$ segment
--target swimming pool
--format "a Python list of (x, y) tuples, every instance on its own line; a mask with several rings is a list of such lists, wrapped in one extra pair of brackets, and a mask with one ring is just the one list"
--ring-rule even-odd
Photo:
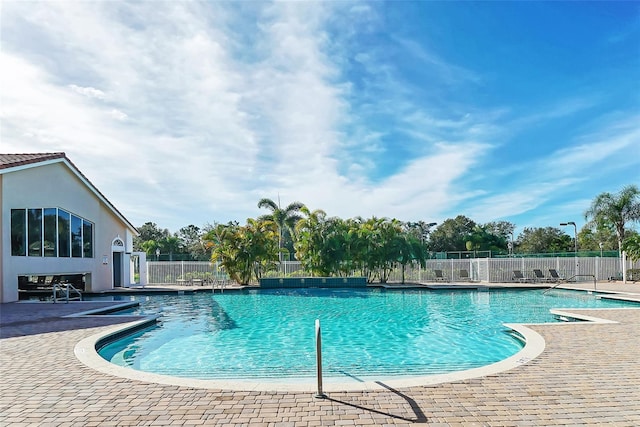
[(588, 293), (557, 290), (544, 294), (542, 290), (451, 290), (317, 289), (275, 289), (222, 293), (197, 293), (192, 295), (170, 296), (166, 295), (140, 298), (140, 310), (145, 313), (161, 312), (160, 324), (106, 345), (98, 350), (101, 356), (112, 363), (142, 371), (188, 378), (213, 379), (279, 379), (312, 377), (315, 373), (314, 319), (322, 321), (324, 376), (360, 379), (426, 375), (458, 371), (487, 365), (504, 359), (519, 351), (523, 344), (511, 335), (503, 323), (538, 323), (555, 321), (550, 308), (602, 308), (639, 306), (633, 303), (603, 299)]

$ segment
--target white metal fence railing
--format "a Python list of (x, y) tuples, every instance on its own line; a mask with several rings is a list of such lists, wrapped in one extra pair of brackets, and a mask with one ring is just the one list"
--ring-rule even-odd
[[(594, 275), (598, 281), (610, 278), (622, 278), (622, 261), (618, 258), (585, 257), (581, 258), (554, 257), (552, 258), (484, 258), (462, 259), (444, 259), (428, 260), (425, 269), (416, 264), (407, 265), (404, 272), (405, 282), (424, 282), (436, 280), (435, 270), (441, 270), (445, 279), (453, 281), (465, 280), (465, 270), (471, 280), (485, 282), (511, 282), (514, 270), (520, 270), (527, 277), (534, 278), (533, 269), (540, 269), (545, 275), (549, 276), (549, 269), (556, 269), (561, 276), (568, 279), (576, 275)], [(182, 283), (188, 280), (227, 277), (217, 263), (184, 261), (167, 262), (161, 261), (147, 261), (148, 281), (149, 285)], [(268, 277), (303, 277), (310, 276), (297, 261), (283, 261), (278, 272), (269, 272)], [(389, 282), (401, 282), (403, 270), (399, 267), (392, 271), (389, 277)], [(626, 269), (640, 269), (640, 261), (634, 262), (627, 261)], [(578, 277), (578, 281), (589, 281), (589, 277)]]
[(192, 261), (174, 261), (170, 262), (158, 261), (147, 261), (148, 284), (152, 285), (157, 284), (174, 284), (195, 279), (217, 278), (223, 274), (220, 270), (217, 263)]

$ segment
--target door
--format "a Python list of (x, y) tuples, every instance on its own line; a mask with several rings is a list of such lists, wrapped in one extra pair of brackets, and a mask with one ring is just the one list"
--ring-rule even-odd
[(113, 287), (122, 287), (122, 252), (113, 252)]

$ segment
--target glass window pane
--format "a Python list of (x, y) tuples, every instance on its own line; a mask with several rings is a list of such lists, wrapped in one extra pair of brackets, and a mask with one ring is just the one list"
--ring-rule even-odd
[(58, 257), (70, 257), (70, 214), (63, 210), (58, 210)]
[(26, 209), (11, 209), (11, 254), (14, 256), (26, 256)]
[(86, 258), (93, 258), (93, 236), (92, 234), (93, 224), (83, 219), (83, 256)]
[(42, 209), (28, 209), (28, 256), (42, 256)]
[(71, 239), (72, 257), (82, 257), (82, 219), (74, 215), (71, 215)]
[(45, 208), (44, 211), (44, 257), (55, 257), (57, 254), (57, 217), (55, 208)]

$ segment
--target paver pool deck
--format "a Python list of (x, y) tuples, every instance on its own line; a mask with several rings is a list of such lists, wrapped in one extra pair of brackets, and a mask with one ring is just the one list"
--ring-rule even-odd
[[(73, 349), (81, 340), (132, 318), (94, 317), (63, 318), (68, 314), (114, 303), (87, 302), (63, 304), (39, 303), (13, 303), (0, 305), (0, 426), (48, 425), (53, 426), (198, 425), (261, 426), (373, 426), (422, 424), (436, 426), (522, 426), (587, 425), (640, 426), (640, 309), (574, 310), (580, 313), (617, 322), (596, 324), (585, 322), (530, 325), (546, 341), (545, 349), (538, 357), (514, 369), (483, 377), (434, 385), (389, 388), (373, 391), (330, 392), (327, 399), (315, 399), (312, 393), (272, 391), (231, 391), (167, 385), (122, 378), (102, 373), (79, 362)], [(628, 298), (640, 301), (640, 284), (599, 284), (597, 289), (624, 292)]]

